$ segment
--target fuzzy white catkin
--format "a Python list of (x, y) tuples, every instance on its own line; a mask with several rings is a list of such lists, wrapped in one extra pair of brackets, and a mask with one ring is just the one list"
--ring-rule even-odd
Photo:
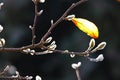
[(69, 15), (65, 18), (69, 21), (71, 21), (73, 17), (74, 19), (75, 17), (75, 15), (73, 14), (71, 15)]
[(104, 59), (104, 58), (103, 54), (101, 54), (96, 58), (88, 58), (90, 61), (95, 62), (103, 61)]
[(46, 39), (45, 43), (49, 43), (52, 39), (52, 37), (50, 37)]
[(55, 50), (57, 46), (55, 43), (54, 45), (50, 45), (49, 47), (51, 50)]
[(93, 39), (91, 39), (89, 45), (89, 49), (91, 50), (95, 45), (95, 40)]
[(23, 52), (29, 53), (31, 51), (29, 47), (28, 49), (23, 50)]
[(75, 57), (75, 54), (70, 54), (70, 57), (73, 58)]
[(44, 0), (39, 0), (40, 3), (44, 3), (46, 1)]
[(2, 24), (1, 26), (0, 24), (0, 32), (2, 32), (3, 28)]
[(106, 44), (106, 42), (101, 42), (96, 48), (97, 50), (101, 50), (105, 48)]
[(0, 6), (3, 6), (5, 4), (2, 2), (1, 1)]
[(49, 45), (55, 45), (56, 42), (54, 41)]
[(103, 54), (100, 54), (96, 59), (96, 61), (103, 61), (104, 59)]
[(3, 47), (5, 44), (5, 40), (6, 39), (2, 38), (0, 40), (0, 47)]
[(0, 10), (1, 8), (4, 4), (2, 1), (0, 4)]
[(78, 64), (74, 63), (71, 65), (73, 69), (76, 69), (81, 66), (81, 62), (76, 63)]
[(36, 80), (42, 80), (40, 76), (37, 75), (36, 78)]

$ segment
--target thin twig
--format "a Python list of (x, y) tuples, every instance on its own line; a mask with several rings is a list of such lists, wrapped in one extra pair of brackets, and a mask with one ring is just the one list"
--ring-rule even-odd
[(9, 77), (3, 76), (5, 77), (0, 77), (0, 80), (30, 80), (32, 79), (28, 79), (27, 77), (21, 77), (23, 76), (17, 77)]
[[(86, 1), (88, 0), (81, 0), (76, 3), (73, 3), (65, 12), (55, 23), (53, 23), (47, 32), (42, 38), (43, 39), (39, 40), (41, 41), (35, 44), (35, 28), (37, 21), (38, 15), (39, 17), (37, 6), (37, 2), (34, 2), (35, 8), (35, 15), (33, 24), (31, 30), (32, 28), (32, 44), (30, 45), (25, 46), (17, 48), (7, 48), (3, 47), (5, 48), (0, 48), (0, 52), (24, 52), (22, 51), (28, 48), (32, 49), (35, 48), (43, 48), (43, 46), (44, 48), (43, 43), (46, 39), (51, 33), (54, 28), (62, 21), (63, 21), (68, 14), (73, 8)], [(61, 53), (66, 53), (64, 51), (60, 50), (55, 50), (52, 52), (57, 52), (63, 54)], [(87, 53), (82, 52), (82, 56), (83, 55)], [(74, 52), (70, 52), (68, 53), (72, 53)], [(79, 53), (75, 52), (77, 54)], [(79, 54), (80, 55), (80, 52)]]
[(92, 52), (85, 52), (87, 51), (83, 52), (71, 52), (64, 50), (66, 51), (60, 50), (55, 50), (52, 52), (62, 54), (74, 54), (80, 56), (84, 56), (85, 57), (91, 53)]
[(41, 43), (43, 43), (46, 39), (51, 33), (52, 31), (59, 23), (63, 21), (70, 11), (77, 6), (86, 1), (88, 0), (81, 0), (76, 3), (73, 3), (65, 12), (55, 23), (51, 25), (51, 26), (47, 32), (42, 38), (40, 42)]
[(35, 37), (36, 39), (35, 31), (35, 27), (37, 22), (38, 14), (37, 2), (34, 2), (35, 10), (35, 15), (33, 24), (31, 30), (32, 28), (32, 45), (34, 48), (35, 44), (34, 46), (35, 42)]
[(31, 49), (34, 48), (40, 48), (42, 45), (41, 45), (37, 43), (38, 44), (34, 44), (34, 47), (33, 47), (32, 43), (31, 45), (24, 46), (19, 48), (6, 48), (4, 47), (5, 48), (0, 48), (0, 52), (23, 52), (21, 51), (29, 48)]
[(78, 68), (75, 69), (76, 75), (78, 80), (81, 80), (80, 73)]

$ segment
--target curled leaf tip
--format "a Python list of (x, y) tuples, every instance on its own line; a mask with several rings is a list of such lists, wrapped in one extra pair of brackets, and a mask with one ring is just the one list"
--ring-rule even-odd
[(97, 39), (99, 36), (99, 32), (97, 26), (93, 23), (87, 20), (88, 19), (78, 18), (72, 18), (72, 20), (71, 20), (75, 25), (76, 26), (82, 31), (84, 32), (91, 37), (95, 39)]

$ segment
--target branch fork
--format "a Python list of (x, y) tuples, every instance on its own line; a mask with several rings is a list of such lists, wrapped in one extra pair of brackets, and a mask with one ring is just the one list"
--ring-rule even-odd
[[(52, 38), (51, 36), (50, 38), (50, 35), (54, 29), (55, 28), (56, 28), (58, 24), (65, 20), (71, 21), (70, 20), (76, 16), (74, 15), (68, 15), (70, 11), (76, 7), (77, 6), (87, 1), (88, 0), (81, 0), (77, 2), (72, 4), (63, 14), (56, 22), (53, 22), (53, 20), (51, 20), (51, 25), (47, 32), (46, 32), (38, 43), (35, 43), (36, 35), (35, 36), (36, 30), (37, 20), (39, 16), (43, 13), (43, 10), (38, 11), (38, 1), (39, 3), (43, 3), (46, 1), (44, 0), (31, 0), (33, 1), (35, 10), (34, 13), (35, 14), (33, 24), (28, 27), (31, 29), (32, 33), (32, 43), (29, 45), (18, 48), (9, 48), (3, 47), (5, 44), (5, 39), (3, 38), (0, 39), (0, 52), (19, 52), (27, 54), (36, 55), (42, 55), (50, 53), (53, 53), (66, 54), (70, 55), (71, 58), (73, 58), (77, 55), (78, 56), (82, 56), (86, 58), (91, 61), (96, 62), (103, 61), (104, 58), (103, 55), (100, 55), (96, 58), (91, 58), (88, 56), (92, 53), (95, 53), (96, 51), (104, 49), (106, 45), (106, 42), (102, 42), (95, 47), (95, 40), (93, 39), (90, 40), (88, 48), (87, 47), (86, 51), (82, 52), (73, 52), (66, 50), (57, 50), (56, 47), (57, 47), (56, 43)], [(1, 72), (0, 73), (0, 79), (18, 80), (31, 80), (32, 78), (32, 76), (28, 76), (24, 77), (20, 76), (19, 72), (16, 71), (16, 75), (11, 77), (6, 77), (5, 75), (9, 68), (9, 66), (8, 66)], [(77, 78), (79, 80), (81, 80), (80, 75), (79, 69), (77, 69), (81, 66), (81, 62), (76, 63), (78, 64), (73, 63), (72, 66), (73, 70), (74, 68), (77, 76)], [(43, 51), (37, 52), (34, 50), (36, 48), (39, 48)], [(37, 76), (36, 75), (36, 80), (41, 80), (41, 77)], [(0, 24), (0, 33), (3, 29), (3, 28)], [(3, 3), (0, 3), (0, 10), (3, 5)]]

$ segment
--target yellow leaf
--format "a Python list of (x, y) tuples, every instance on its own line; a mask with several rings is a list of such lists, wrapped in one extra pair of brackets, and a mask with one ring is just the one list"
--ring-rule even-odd
[(99, 36), (99, 34), (97, 26), (93, 23), (85, 19), (79, 18), (72, 18), (71, 20), (80, 30), (84, 32), (88, 35), (93, 38), (98, 38)]

